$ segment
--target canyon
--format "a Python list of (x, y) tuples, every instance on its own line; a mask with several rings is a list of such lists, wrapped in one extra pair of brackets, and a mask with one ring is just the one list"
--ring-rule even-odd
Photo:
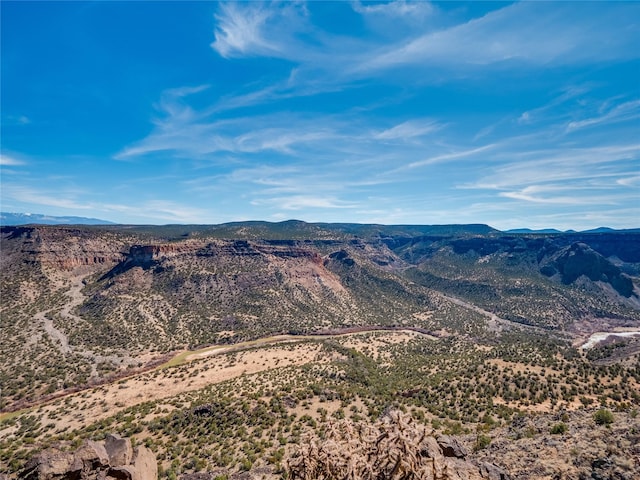
[[(559, 472), (601, 472), (631, 476), (640, 469), (632, 460), (640, 391), (640, 340), (635, 335), (611, 337), (597, 344), (598, 332), (636, 332), (640, 327), (640, 234), (633, 232), (506, 234), (484, 225), (399, 226), (344, 224), (312, 224), (292, 221), (184, 226), (3, 226), (0, 230), (2, 321), (0, 471), (15, 477), (33, 454), (54, 443), (64, 450), (80, 440), (99, 440), (113, 431), (144, 443), (157, 457), (160, 477), (199, 475), (205, 470), (228, 476), (247, 474), (278, 477), (303, 435), (321, 434), (331, 421), (376, 422), (387, 408), (398, 408), (437, 433), (454, 434), (484, 461), (496, 462), (515, 478), (531, 478), (535, 464), (516, 461), (509, 447), (519, 444), (529, 457), (553, 429), (567, 429), (562, 442), (582, 445), (576, 434), (597, 446), (601, 432), (587, 427), (597, 409), (615, 412), (617, 428), (627, 428), (614, 453), (585, 448), (588, 455), (573, 457), (574, 470), (563, 470), (550, 456), (538, 478), (553, 478)], [(508, 443), (519, 417), (529, 419), (531, 428)], [(204, 404), (212, 414), (201, 417), (193, 413)]]

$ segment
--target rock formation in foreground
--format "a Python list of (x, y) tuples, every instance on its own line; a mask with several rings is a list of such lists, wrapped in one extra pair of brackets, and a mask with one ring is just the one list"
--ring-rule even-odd
[(417, 425), (410, 416), (392, 410), (373, 426), (344, 421), (330, 425), (322, 440), (314, 436), (307, 437), (288, 459), (286, 467), (291, 480), (327, 480), (340, 479), (363, 480), (436, 480), (452, 480), (456, 479), (473, 480), (509, 480), (509, 476), (504, 470), (490, 463), (475, 462), (466, 459), (468, 452), (456, 439), (443, 435), (435, 437), (428, 435), (424, 426)]
[(156, 456), (149, 449), (143, 446), (132, 448), (130, 440), (116, 435), (107, 435), (104, 441), (99, 442), (86, 440), (79, 449), (73, 452), (67, 452), (54, 448), (47, 449), (32, 458), (19, 475), (18, 479), (34, 480), (156, 480), (158, 476)]

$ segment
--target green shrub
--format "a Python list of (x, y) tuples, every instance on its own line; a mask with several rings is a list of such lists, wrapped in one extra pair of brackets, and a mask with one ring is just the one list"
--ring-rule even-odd
[(566, 424), (562, 422), (556, 424), (551, 428), (550, 433), (553, 434), (563, 434), (567, 432), (568, 428)]
[(613, 423), (614, 419), (613, 412), (603, 408), (599, 410), (594, 414), (594, 419), (597, 425), (608, 425)]
[(475, 452), (476, 451), (481, 450), (487, 447), (491, 442), (491, 437), (487, 435), (481, 434), (477, 436), (476, 443), (474, 447)]

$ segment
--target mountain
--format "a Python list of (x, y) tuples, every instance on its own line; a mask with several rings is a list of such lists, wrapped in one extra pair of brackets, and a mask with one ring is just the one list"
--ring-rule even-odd
[(55, 225), (67, 224), (70, 225), (97, 225), (114, 224), (114, 222), (99, 219), (71, 216), (52, 216), (40, 214), (20, 213), (0, 212), (0, 225), (21, 225), (32, 224)]
[(582, 233), (602, 233), (623, 232), (630, 233), (634, 232), (636, 233), (640, 232), (640, 228), (624, 229), (614, 229), (607, 227), (599, 227), (597, 228), (583, 231)]
[(537, 229), (535, 230), (527, 228), (521, 228), (515, 229), (506, 230), (505, 233), (529, 234), (554, 234), (563, 233), (562, 231), (555, 229)]

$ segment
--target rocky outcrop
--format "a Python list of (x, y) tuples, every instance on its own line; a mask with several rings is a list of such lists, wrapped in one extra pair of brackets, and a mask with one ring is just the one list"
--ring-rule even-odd
[(439, 435), (436, 440), (438, 445), (442, 451), (442, 452), (445, 457), (449, 457), (460, 458), (464, 459), (468, 454), (467, 450), (455, 438), (450, 437), (446, 435)]
[(556, 252), (541, 262), (540, 271), (545, 275), (551, 277), (558, 274), (564, 284), (574, 283), (579, 277), (584, 276), (593, 281), (601, 281), (610, 284), (621, 296), (630, 297), (633, 292), (633, 284), (630, 278), (603, 256), (584, 243), (577, 242)]
[(1, 231), (3, 236), (18, 246), (25, 263), (38, 264), (58, 270), (71, 271), (81, 267), (92, 269), (108, 267), (116, 264), (122, 260), (123, 256), (122, 250), (123, 242), (111, 234), (104, 232), (95, 232), (85, 227), (66, 227), (39, 226), (35, 227), (2, 227)]
[(79, 449), (73, 452), (67, 452), (52, 447), (43, 451), (32, 458), (18, 476), (19, 479), (30, 480), (157, 480), (157, 463), (154, 453), (144, 446), (132, 447), (130, 440), (116, 435), (107, 435), (104, 441), (98, 442), (86, 440)]
[(286, 467), (290, 479), (310, 480), (321, 479), (327, 480), (342, 479), (375, 480), (379, 479), (394, 480), (430, 480), (434, 479), (445, 480), (463, 479), (470, 480), (509, 480), (509, 476), (503, 469), (491, 463), (469, 460), (467, 451), (456, 439), (443, 435), (436, 438), (427, 434), (425, 427), (416, 424), (411, 416), (393, 410), (372, 426), (345, 421), (330, 424), (323, 439), (309, 435), (291, 454), (287, 460)]

